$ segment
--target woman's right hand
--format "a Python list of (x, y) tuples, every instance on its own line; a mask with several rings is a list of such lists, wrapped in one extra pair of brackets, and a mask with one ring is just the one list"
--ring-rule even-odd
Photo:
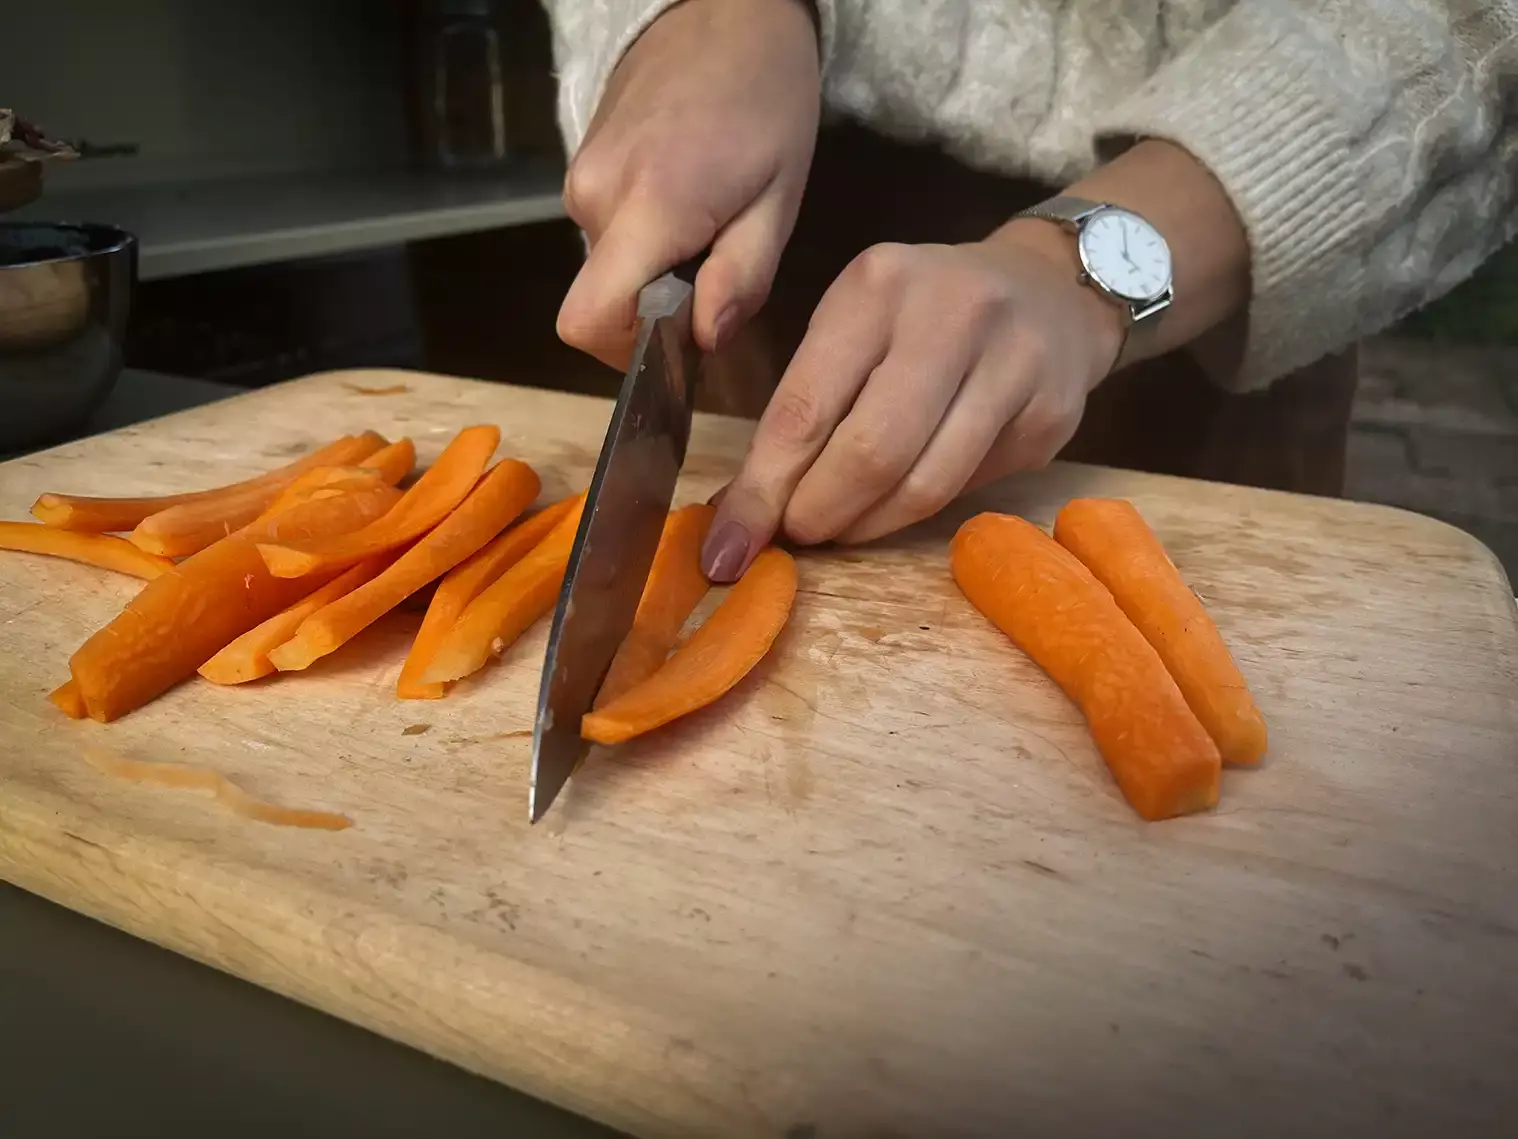
[(564, 301), (557, 321), (560, 338), (617, 368), (625, 367), (633, 344), (637, 294), (650, 280), (710, 246), (711, 251), (696, 280), (694, 330), (698, 344), (713, 351), (763, 304), (794, 223), (812, 158), (821, 111), (817, 27), (804, 0), (683, 0), (658, 18), (634, 43), (613, 72), (585, 139), (568, 170), (564, 194), (567, 213), (590, 237), (590, 253)]

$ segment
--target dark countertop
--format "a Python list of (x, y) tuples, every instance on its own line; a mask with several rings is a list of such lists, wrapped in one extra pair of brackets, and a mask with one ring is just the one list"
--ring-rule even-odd
[[(0, 1132), (7, 1139), (59, 1139), (90, 1134), (219, 1137), (386, 1136), (540, 1136), (549, 1139), (612, 1139), (614, 1132), (95, 921), (0, 882)], [(236, 394), (240, 389), (208, 381), (129, 371), (80, 435), (97, 433)]]

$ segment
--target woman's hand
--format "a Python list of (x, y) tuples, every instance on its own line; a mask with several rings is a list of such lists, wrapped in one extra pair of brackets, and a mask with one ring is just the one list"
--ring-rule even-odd
[(565, 187), (566, 212), (589, 234), (591, 251), (559, 311), (560, 338), (616, 367), (625, 366), (633, 342), (638, 290), (662, 273), (711, 245), (711, 254), (696, 279), (694, 329), (698, 344), (712, 351), (763, 304), (796, 217), (816, 140), (821, 105), (817, 29), (803, 0), (685, 0), (662, 15), (633, 44), (614, 71), (585, 140), (568, 169)]
[(1088, 393), (1109, 371), (1122, 346), (1125, 318), (1118, 308), (1081, 283), (1073, 238), (1048, 221), (1026, 220), (1011, 223), (985, 242), (958, 246), (877, 245), (860, 255), (830, 286), (761, 421), (740, 474), (723, 494), (702, 560), (713, 580), (733, 580), (779, 529), (798, 543), (870, 540), (934, 514), (970, 486), (1050, 461), (1076, 430)]

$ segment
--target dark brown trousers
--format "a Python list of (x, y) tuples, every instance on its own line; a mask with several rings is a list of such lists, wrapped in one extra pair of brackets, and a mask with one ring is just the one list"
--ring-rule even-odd
[[(845, 125), (823, 130), (802, 211), (764, 312), (713, 366), (702, 402), (712, 409), (756, 418), (805, 331), (809, 317), (827, 287), (856, 254), (879, 242), (954, 243), (981, 239), (1017, 211), (1047, 195), (1046, 189), (969, 169), (933, 148), (893, 142)], [(1109, 378), (1092, 394), (1080, 429), (1060, 457), (1127, 468), (1332, 496), (1342, 493), (1347, 430), (1357, 374), (1353, 348), (1279, 380), (1266, 392), (1230, 395), (1208, 381), (1188, 355), (1176, 354), (1134, 366)]]

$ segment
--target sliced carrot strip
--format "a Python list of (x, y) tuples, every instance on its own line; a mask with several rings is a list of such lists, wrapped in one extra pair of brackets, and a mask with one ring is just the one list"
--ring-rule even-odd
[(345, 436), (292, 463), (247, 480), (201, 491), (170, 495), (119, 498), (76, 496), (46, 493), (36, 500), (30, 512), (45, 524), (66, 529), (102, 532), (131, 530), (148, 517), (170, 507), (254, 488), (267, 489), (276, 492), (306, 470), (321, 466), (341, 466), (358, 462), (386, 445), (386, 440), (376, 433), (366, 432), (359, 436)]
[(255, 487), (172, 506), (143, 520), (132, 532), (129, 540), (142, 550), (168, 557), (186, 557), (240, 528), (293, 502), (309, 500), (313, 489), (341, 488), (349, 484), (377, 478), (393, 486), (409, 473), (414, 463), (415, 449), (409, 439), (384, 446), (355, 467), (312, 467), (281, 488)]
[(1127, 500), (1087, 499), (1069, 501), (1056, 516), (1054, 535), (1111, 592), (1118, 605), (1158, 653), (1194, 713), (1216, 743), (1225, 763), (1250, 766), (1260, 763), (1268, 747), (1268, 730), (1244, 679), (1218, 629), (1137, 509)]
[(351, 534), (317, 537), (301, 542), (263, 543), (260, 550), (271, 573), (279, 577), (299, 577), (325, 567), (339, 567), (410, 542), (432, 528), (464, 500), (479, 479), (500, 440), (500, 430), (492, 424), (465, 428), (453, 439), (434, 464), (417, 481), (385, 517)]
[(216, 771), (197, 765), (142, 761), (125, 758), (88, 747), (82, 750), (87, 761), (101, 772), (129, 781), (149, 783), (172, 788), (205, 790), (213, 792), (216, 799), (235, 814), (255, 821), (305, 829), (342, 830), (352, 826), (352, 819), (333, 812), (282, 807), (256, 798)]
[(700, 566), (700, 551), (716, 507), (700, 503), (676, 510), (668, 516), (632, 627), (613, 660), (593, 706), (601, 707), (649, 678), (664, 664), (687, 619), (711, 587)]
[(446, 694), (447, 684), (423, 682), (422, 675), (434, 659), (438, 646), (469, 603), (486, 587), (543, 541), (572, 508), (584, 498), (583, 494), (550, 505), (507, 531), (448, 572), (438, 584), (402, 669), (397, 685), (397, 696), (401, 699), (440, 699)]
[(49, 694), (47, 699), (72, 719), (84, 719), (89, 715), (82, 694), (71, 678)]
[(278, 496), (263, 510), (255, 521), (261, 522), (296, 505), (322, 498), (330, 498), (355, 489), (387, 482), (377, 471), (359, 467), (320, 467), (304, 473), (281, 491)]
[(394, 561), (394, 556), (388, 553), (357, 563), (320, 588), (236, 638), (198, 669), (199, 675), (212, 682), (225, 685), (245, 683), (274, 673), (277, 669), (268, 654), (292, 637), (306, 618), (367, 582)]
[(771, 546), (760, 553), (707, 620), (652, 676), (582, 718), (582, 737), (603, 744), (618, 744), (709, 705), (729, 691), (763, 659), (789, 618), (797, 588), (797, 570), (791, 555)]
[(188, 676), (233, 639), (325, 583), (326, 578), (277, 579), (267, 572), (257, 542), (294, 540), (355, 530), (381, 516), (396, 503), (399, 491), (382, 483), (330, 498), (303, 504), (216, 542), (147, 584), (116, 618), (92, 635), (72, 656), (69, 666), (93, 719), (106, 723), (144, 704)]
[(174, 563), (166, 558), (146, 553), (125, 539), (111, 535), (63, 530), (38, 523), (0, 521), (0, 548), (63, 558), (150, 580), (173, 568)]
[(1118, 607), (1111, 594), (1074, 555), (1022, 518), (986, 513), (964, 522), (951, 543), (950, 564), (954, 579), (968, 600), (1038, 664), (1081, 709), (1097, 746), (1127, 800), (1144, 819), (1156, 820), (1210, 808), (1218, 800), (1221, 761), (1218, 749), (1189, 707), (1160, 657)]
[(420, 676), (423, 683), (443, 683), (467, 676), (484, 666), (492, 656), (502, 654), (526, 629), (552, 609), (560, 592), (585, 502), (581, 496), (536, 547), (510, 567), (466, 605), (459, 618), (441, 639), (432, 661)]
[(531, 504), (542, 487), (538, 476), (529, 465), (507, 458), (490, 470), (457, 508), (376, 577), (307, 617), (289, 641), (270, 652), (269, 658), (280, 671), (301, 670), (341, 646), (405, 599), (480, 549)]

